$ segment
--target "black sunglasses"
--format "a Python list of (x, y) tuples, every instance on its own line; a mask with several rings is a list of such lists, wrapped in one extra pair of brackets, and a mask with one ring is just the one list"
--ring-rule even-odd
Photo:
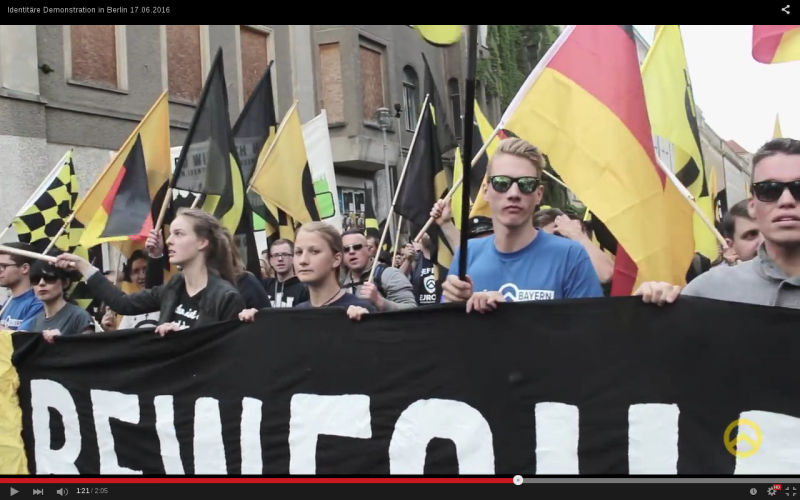
[(768, 181), (757, 182), (752, 184), (752, 191), (757, 199), (763, 202), (770, 203), (778, 201), (787, 188), (796, 201), (800, 201), (800, 180), (796, 180), (790, 182)]
[(496, 175), (489, 178), (492, 188), (499, 193), (504, 193), (510, 190), (513, 184), (517, 184), (521, 193), (530, 194), (539, 186), (539, 178), (532, 176), (526, 176), (517, 178), (501, 175)]
[(349, 253), (352, 251), (359, 251), (363, 248), (364, 244), (355, 244), (353, 245), (345, 246), (343, 247), (344, 253)]
[(43, 279), (45, 283), (49, 285), (55, 284), (59, 278), (53, 275), (31, 275), (31, 284), (39, 284)]

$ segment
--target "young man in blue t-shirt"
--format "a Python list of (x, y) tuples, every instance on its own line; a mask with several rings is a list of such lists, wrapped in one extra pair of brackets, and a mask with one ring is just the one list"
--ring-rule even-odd
[[(30, 281), (30, 272), (34, 259), (0, 252), (0, 286), (8, 288), (11, 293), (10, 303), (5, 309), (0, 317), (0, 330), (6, 330), (17, 331), (24, 321), (34, 318), (43, 309), (43, 305), (33, 292)], [(29, 244), (17, 242), (13, 242), (4, 245), (8, 247), (35, 253), (35, 249)]]
[(489, 182), (485, 184), (484, 196), (492, 212), (494, 236), (469, 241), (466, 281), (458, 280), (459, 250), (455, 253), (448, 276), (443, 285), (444, 302), (466, 301), (467, 311), (486, 312), (495, 308), (498, 302), (597, 297), (603, 296), (600, 282), (587, 253), (579, 243), (562, 237), (545, 233), (534, 228), (533, 215), (542, 198), (543, 188), (541, 181), (544, 159), (538, 149), (522, 139), (512, 138), (501, 141), (488, 166), (487, 173)]

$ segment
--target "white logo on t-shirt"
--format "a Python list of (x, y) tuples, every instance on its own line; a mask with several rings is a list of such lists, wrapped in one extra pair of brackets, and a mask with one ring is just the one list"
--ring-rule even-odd
[[(175, 309), (175, 314), (184, 318), (193, 320), (197, 320), (199, 316), (199, 312), (193, 309), (185, 310), (182, 304)], [(189, 328), (189, 325), (184, 321), (179, 319), (179, 320), (175, 322), (179, 325), (180, 330)]]
[(552, 290), (528, 290), (520, 289), (513, 283), (507, 283), (500, 287), (499, 291), (506, 300), (515, 301), (553, 300), (555, 297), (555, 292)]
[(270, 301), (273, 308), (292, 308), (293, 306), (294, 297), (288, 296), (283, 301), (284, 296), (283, 292), (278, 292), (280, 293), (276, 293), (276, 299)]
[(423, 281), (423, 285), (425, 289), (428, 293), (434, 293), (436, 289), (436, 279), (434, 275), (429, 275), (425, 277)]

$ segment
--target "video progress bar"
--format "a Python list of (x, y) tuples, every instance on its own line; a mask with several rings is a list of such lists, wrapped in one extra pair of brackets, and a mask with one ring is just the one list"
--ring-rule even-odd
[(785, 478), (781, 477), (711, 477), (707, 478), (689, 477), (681, 477), (629, 478), (625, 477), (609, 478), (583, 478), (575, 476), (573, 477), (552, 478), (522, 477), (522, 484), (603, 484), (618, 484), (622, 483), (637, 484), (669, 484), (686, 483), (699, 484), (714, 483), (718, 484), (723, 483), (743, 483), (750, 484), (754, 483), (775, 484), (800, 484), (800, 478), (796, 477)]

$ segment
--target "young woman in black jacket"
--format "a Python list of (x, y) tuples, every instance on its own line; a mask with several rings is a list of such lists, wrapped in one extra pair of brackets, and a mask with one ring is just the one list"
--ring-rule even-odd
[(216, 218), (200, 210), (182, 210), (171, 224), (167, 245), (170, 263), (181, 267), (181, 272), (175, 275), (167, 284), (127, 295), (113, 285), (93, 266), (83, 258), (70, 254), (63, 254), (58, 257), (58, 265), (63, 268), (75, 268), (86, 277), (86, 282), (95, 297), (101, 299), (115, 312), (122, 315), (134, 315), (160, 311), (159, 324), (155, 332), (162, 336), (167, 333), (234, 319), (244, 308), (244, 302), (235, 285), (236, 279), (230, 239)]

